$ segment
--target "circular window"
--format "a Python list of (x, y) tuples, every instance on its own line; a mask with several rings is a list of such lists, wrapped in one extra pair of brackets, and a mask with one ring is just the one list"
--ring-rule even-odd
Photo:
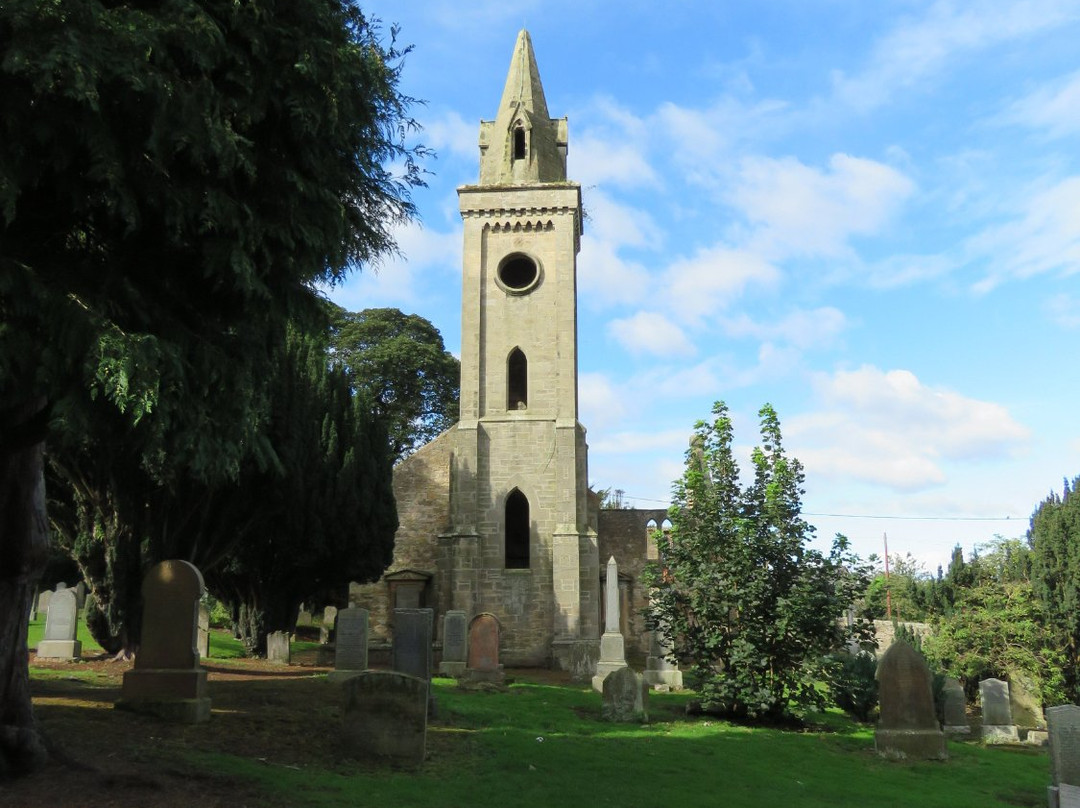
[(540, 275), (540, 271), (536, 261), (521, 253), (509, 256), (503, 261), (498, 270), (497, 276), (501, 286), (507, 291), (512, 293), (521, 294), (528, 292), (537, 285)]

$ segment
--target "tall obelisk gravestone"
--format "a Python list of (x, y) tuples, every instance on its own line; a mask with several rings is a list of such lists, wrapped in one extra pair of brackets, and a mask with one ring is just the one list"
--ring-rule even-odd
[(602, 693), (604, 679), (615, 670), (628, 667), (625, 657), (625, 648), (624, 639), (620, 631), (620, 606), (618, 584), (618, 573), (616, 561), (612, 555), (607, 565), (605, 587), (605, 630), (600, 641), (600, 659), (597, 665), (596, 673), (592, 679), (592, 689)]

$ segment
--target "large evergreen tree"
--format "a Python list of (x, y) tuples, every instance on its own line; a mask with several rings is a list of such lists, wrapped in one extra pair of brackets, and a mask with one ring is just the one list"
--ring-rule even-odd
[(791, 708), (821, 703), (815, 687), (824, 655), (840, 646), (845, 636), (840, 615), (866, 587), (867, 572), (847, 550), (846, 540), (838, 535), (829, 557), (808, 547), (814, 529), (800, 517), (803, 466), (784, 452), (778, 417), (768, 404), (760, 410), (762, 444), (753, 451), (754, 481), (744, 489), (732, 450), (732, 425), (725, 405), (715, 404), (713, 423), (698, 423), (683, 478), (674, 485), (669, 542), (660, 537), (660, 561), (652, 571), (651, 620), (670, 634), (678, 655), (691, 658), (695, 675), (701, 680), (704, 707), (739, 718), (776, 719), (787, 717)]
[(1035, 593), (1049, 617), (1049, 625), (1064, 658), (1065, 693), (1074, 703), (1080, 699), (1080, 476), (1070, 482), (1066, 479), (1061, 496), (1054, 491), (1037, 507), (1031, 519), (1028, 539), (1032, 549), (1032, 582)]
[[(254, 446), (264, 405), (263, 384), (271, 346), (281, 342), (284, 322), (313, 307), (315, 283), (335, 283), (352, 267), (392, 247), (391, 226), (412, 213), (407, 188), (418, 180), (412, 153), (402, 145), (409, 101), (397, 89), (400, 56), (354, 6), (341, 0), (244, 1), (182, 0), (147, 5), (110, 2), (52, 3), (11, 0), (0, 5), (0, 709), (0, 774), (30, 770), (43, 760), (30, 703), (25, 647), (30, 598), (48, 548), (41, 467), (43, 444), (51, 428), (84, 429), (98, 422), (86, 409), (106, 403), (134, 430), (125, 435), (146, 472), (163, 484), (180, 477), (209, 481), (232, 478)], [(393, 161), (406, 167), (400, 178), (383, 167)]]

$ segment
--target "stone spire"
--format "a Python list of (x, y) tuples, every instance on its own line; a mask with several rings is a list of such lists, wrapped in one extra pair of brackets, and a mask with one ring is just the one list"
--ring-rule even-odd
[(518, 35), (496, 120), (481, 122), (480, 137), (481, 160), (480, 185), (531, 184), (541, 182), (566, 182), (567, 122), (565, 118), (554, 120), (550, 118), (531, 39), (524, 28)]

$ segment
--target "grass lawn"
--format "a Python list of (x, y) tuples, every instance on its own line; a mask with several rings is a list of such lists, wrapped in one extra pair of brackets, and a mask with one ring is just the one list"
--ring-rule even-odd
[[(338, 739), (342, 702), (340, 686), (327, 681), (324, 669), (307, 663), (286, 667), (240, 658), (240, 646), (226, 632), (214, 632), (208, 666), (213, 713), (210, 723), (196, 726), (167, 725), (150, 718), (113, 710), (124, 666), (102, 661), (31, 668), (36, 714), (51, 737), (62, 738), (71, 755), (101, 772), (92, 775), (58, 766), (9, 793), (17, 805), (54, 806), (58, 795), (81, 787), (82, 805), (127, 808), (154, 806), (341, 808), (360, 805), (454, 808), (525, 806), (584, 806), (741, 808), (745, 806), (888, 808), (985, 808), (1045, 805), (1050, 763), (1044, 750), (1028, 747), (981, 747), (973, 743), (949, 742), (949, 762), (888, 763), (874, 753), (872, 728), (856, 725), (836, 711), (815, 718), (813, 731), (743, 727), (707, 717), (686, 717), (684, 709), (690, 693), (651, 694), (649, 725), (614, 725), (600, 721), (600, 697), (585, 686), (553, 684), (553, 677), (514, 671), (519, 680), (503, 693), (460, 692), (452, 679), (433, 680), (439, 713), (428, 727), (428, 758), (421, 770), (409, 771), (347, 757)], [(313, 644), (293, 643), (294, 652)]]
[(504, 694), (459, 693), (451, 680), (435, 680), (440, 717), (429, 729), (429, 761), (416, 773), (342, 762), (320, 769), (277, 767), (235, 755), (193, 755), (199, 765), (221, 773), (253, 779), (275, 794), (289, 794), (291, 806), (390, 805), (477, 808), (522, 805), (659, 806), (823, 806), (910, 806), (914, 808), (978, 808), (1044, 805), (1050, 767), (1045, 752), (1026, 749), (982, 748), (972, 744), (951, 743), (949, 763), (889, 763), (874, 754), (872, 730), (830, 715), (830, 731), (797, 732), (743, 727), (712, 719), (684, 717), (685, 694), (655, 694), (651, 702), (652, 724), (612, 725), (599, 721), (599, 696), (584, 688), (519, 683)]

